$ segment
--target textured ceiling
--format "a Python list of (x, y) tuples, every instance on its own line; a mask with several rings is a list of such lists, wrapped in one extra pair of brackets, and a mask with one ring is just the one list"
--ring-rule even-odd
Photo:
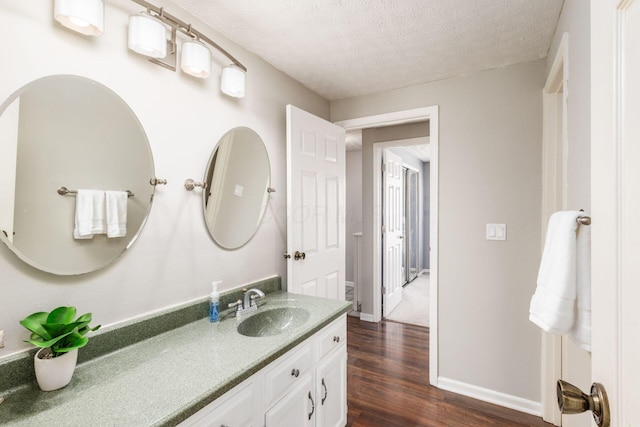
[(329, 100), (343, 99), (442, 79), (546, 57), (562, 6), (563, 0), (172, 0), (177, 4), (202, 20), (218, 31)]

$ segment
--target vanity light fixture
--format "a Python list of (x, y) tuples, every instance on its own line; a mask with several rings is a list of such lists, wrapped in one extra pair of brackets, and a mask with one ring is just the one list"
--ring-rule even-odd
[[(178, 31), (188, 36), (190, 40), (183, 42), (181, 48), (181, 68), (184, 73), (200, 78), (208, 78), (211, 73), (211, 52), (207, 45), (211, 46), (223, 54), (233, 63), (222, 70), (220, 90), (230, 97), (242, 98), (245, 94), (246, 67), (220, 46), (188, 24), (144, 0), (131, 0), (146, 8), (146, 12), (131, 16), (129, 23), (129, 48), (137, 52), (150, 57), (150, 61), (169, 69), (176, 71), (176, 54), (177, 50), (176, 35)], [(142, 19), (154, 19), (162, 24), (162, 32), (159, 26), (153, 25)], [(171, 38), (167, 39), (166, 31), (168, 27), (171, 31)], [(145, 40), (145, 44), (141, 42), (132, 44), (132, 40)], [(165, 46), (166, 51), (162, 52), (161, 46)]]
[(209, 78), (211, 71), (211, 53), (207, 47), (196, 39), (187, 41), (182, 44), (181, 63), (181, 67), (182, 71), (195, 77), (202, 78)]
[(129, 16), (128, 47), (137, 53), (153, 58), (165, 58), (167, 55), (167, 44), (166, 34), (167, 28), (163, 22), (156, 18), (146, 13), (142, 13)]
[(246, 76), (245, 71), (234, 64), (232, 64), (223, 68), (222, 72), (220, 89), (224, 93), (231, 97), (240, 98), (244, 97), (245, 93), (245, 84)]
[(64, 26), (85, 35), (95, 36), (99, 36), (103, 34), (104, 24), (104, 5), (102, 0), (55, 0), (54, 5), (54, 19)]

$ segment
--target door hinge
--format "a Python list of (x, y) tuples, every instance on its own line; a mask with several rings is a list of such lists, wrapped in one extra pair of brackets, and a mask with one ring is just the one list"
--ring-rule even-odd
[(381, 165), (381, 172), (384, 173), (386, 172), (386, 165), (387, 164), (383, 163)]
[(386, 287), (384, 286), (382, 286), (382, 294), (385, 295), (386, 293)]
[(385, 227), (383, 224), (381, 227), (381, 232), (384, 234), (386, 231)]

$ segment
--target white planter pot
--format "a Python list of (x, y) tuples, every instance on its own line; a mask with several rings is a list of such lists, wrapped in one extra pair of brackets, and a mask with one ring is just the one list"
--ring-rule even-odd
[(34, 355), (34, 365), (36, 378), (39, 386), (43, 391), (51, 391), (59, 389), (69, 384), (73, 375), (77, 361), (77, 349), (71, 351), (55, 358), (47, 359), (40, 359), (39, 355), (51, 351), (47, 348), (42, 348)]

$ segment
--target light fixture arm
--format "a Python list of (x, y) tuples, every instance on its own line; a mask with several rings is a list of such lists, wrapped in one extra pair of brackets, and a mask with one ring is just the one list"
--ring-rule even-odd
[(158, 7), (144, 0), (130, 0), (146, 8), (150, 13), (153, 12), (157, 18), (172, 27), (173, 30), (178, 30), (186, 35), (190, 37), (195, 37), (200, 40), (205, 42), (224, 54), (227, 58), (231, 60), (235, 66), (246, 72), (247, 68), (228, 52), (205, 35), (194, 29), (191, 24), (188, 24), (168, 13), (163, 9), (165, 8)]

